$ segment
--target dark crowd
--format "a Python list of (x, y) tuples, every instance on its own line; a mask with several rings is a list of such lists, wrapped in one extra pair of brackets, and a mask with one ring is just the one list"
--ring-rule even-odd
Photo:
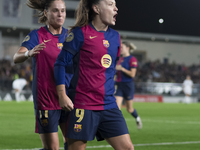
[[(196, 64), (188, 66), (184, 65), (185, 64), (167, 63), (163, 63), (158, 60), (156, 61), (150, 61), (143, 63), (138, 63), (138, 66), (136, 76), (134, 80), (137, 85), (137, 82), (163, 82), (178, 83), (182, 83), (186, 77), (186, 75), (190, 75), (194, 83), (200, 83), (200, 64)], [(33, 60), (29, 59), (24, 63), (19, 64), (15, 64), (11, 61), (9, 60), (3, 59), (1, 60), (0, 61), (0, 90), (3, 91), (12, 90), (12, 83), (14, 79), (21, 78), (25, 78), (30, 84), (32, 81), (32, 61)], [(31, 83), (30, 85), (29, 83), (30, 87), (28, 88), (31, 88)]]
[[(31, 86), (32, 78), (32, 63), (31, 59), (29, 59), (25, 62), (20, 64), (14, 64), (14, 62), (9, 60), (3, 59), (1, 60), (0, 61), (0, 91), (7, 91), (12, 90), (12, 83), (15, 79), (20, 78), (25, 78), (30, 83), (29, 85)], [(30, 88), (32, 88), (31, 87), (27, 87)]]

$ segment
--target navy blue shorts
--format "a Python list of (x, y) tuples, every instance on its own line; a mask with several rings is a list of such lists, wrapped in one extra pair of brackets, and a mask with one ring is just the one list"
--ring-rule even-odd
[(135, 89), (135, 85), (134, 82), (116, 82), (116, 91), (115, 96), (120, 96), (124, 98), (126, 100), (132, 100), (134, 96)]
[(62, 110), (35, 110), (36, 122), (35, 133), (41, 133), (39, 134), (45, 133), (49, 133), (58, 132), (58, 126), (60, 123), (64, 123), (68, 121), (69, 112)]
[(111, 109), (109, 110), (95, 111), (91, 110), (77, 109), (75, 107), (75, 109), (71, 111), (69, 119), (68, 129), (67, 134), (67, 138), (81, 140), (89, 141), (94, 140), (95, 136), (98, 141), (108, 138), (114, 137), (129, 133), (128, 130), (125, 120), (121, 112), (118, 108)]

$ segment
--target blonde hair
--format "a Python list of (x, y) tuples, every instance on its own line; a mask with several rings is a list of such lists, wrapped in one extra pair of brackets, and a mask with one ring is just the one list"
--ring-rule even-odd
[(127, 47), (129, 47), (129, 50), (133, 50), (132, 51), (137, 49), (137, 47), (132, 43), (127, 41), (123, 41), (122, 44), (123, 44)]
[(55, 0), (27, 0), (26, 5), (29, 7), (38, 11), (38, 14), (34, 15), (38, 17), (39, 17), (38, 22), (41, 23), (46, 24), (47, 18), (44, 14), (44, 10), (48, 10), (48, 9), (53, 1), (57, 1)]

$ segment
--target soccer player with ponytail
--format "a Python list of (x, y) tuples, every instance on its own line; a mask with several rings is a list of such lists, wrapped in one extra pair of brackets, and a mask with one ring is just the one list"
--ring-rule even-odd
[[(59, 55), (54, 66), (54, 71), (59, 99), (60, 104), (63, 109), (71, 111), (70, 113), (67, 133), (68, 143), (68, 150), (85, 150), (87, 142), (92, 140), (96, 137), (98, 141), (104, 139), (116, 150), (134, 150), (134, 147), (131, 141), (125, 120), (117, 105), (114, 95), (115, 89), (114, 84), (115, 66), (120, 54), (121, 42), (119, 33), (108, 26), (115, 25), (118, 9), (115, 0), (80, 0), (79, 6), (76, 15), (76, 24), (71, 29), (63, 45), (63, 49)], [(66, 67), (68, 71), (66, 72)]]
[(27, 5), (31, 8), (39, 11), (38, 18), (39, 16), (39, 22), (46, 25), (36, 30), (31, 31), (25, 38), (21, 45), (19, 49), (15, 54), (13, 58), (15, 63), (21, 63), (28, 59), (28, 58), (32, 58), (33, 66), (33, 83), (32, 90), (34, 102), (35, 116), (35, 122), (36, 120), (35, 128), (35, 132), (39, 134), (44, 150), (59, 150), (59, 146), (58, 127), (59, 125), (63, 134), (65, 146), (65, 150), (67, 150), (67, 140), (64, 135), (65, 135), (67, 126), (66, 127), (66, 123), (68, 118), (68, 112), (65, 111), (60, 107), (56, 90), (53, 68), (55, 61), (63, 46), (63, 42), (67, 36), (68, 30), (62, 27), (64, 23), (66, 17), (66, 13), (65, 4), (64, 0), (28, 0)]

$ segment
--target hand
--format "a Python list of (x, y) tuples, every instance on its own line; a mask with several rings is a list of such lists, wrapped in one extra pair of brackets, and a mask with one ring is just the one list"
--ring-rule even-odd
[(59, 103), (61, 108), (66, 111), (70, 111), (74, 109), (74, 105), (71, 100), (67, 95), (64, 96), (60, 98), (59, 96)]
[(116, 70), (121, 71), (123, 67), (120, 65), (116, 65)]
[(33, 49), (29, 51), (28, 56), (30, 57), (34, 57), (35, 55), (41, 53), (39, 52), (45, 48), (45, 43), (42, 43), (38, 45), (33, 48)]

